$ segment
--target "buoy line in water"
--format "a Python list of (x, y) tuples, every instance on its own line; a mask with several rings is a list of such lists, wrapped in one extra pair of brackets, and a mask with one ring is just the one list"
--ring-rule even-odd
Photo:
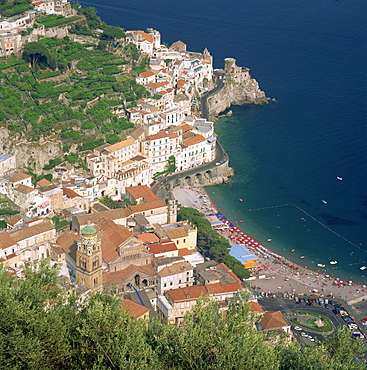
[(329, 227), (320, 221), (318, 220), (307, 212), (297, 205), (295, 204), (291, 204), (295, 207), (301, 211), (316, 222), (332, 233), (351, 245), (352, 245), (365, 253), (367, 253), (367, 251), (362, 248), (353, 242), (349, 240), (333, 230)]
[(366, 250), (362, 248), (358, 245), (333, 230), (322, 222), (317, 219), (306, 211), (297, 205), (296, 204), (286, 203), (288, 204), (275, 205), (264, 207), (253, 209), (249, 209), (250, 212), (254, 211), (258, 211), (271, 209), (289, 206), (293, 206), (302, 212), (310, 218), (329, 231), (349, 244), (357, 248), (363, 252), (367, 254), (367, 250)]

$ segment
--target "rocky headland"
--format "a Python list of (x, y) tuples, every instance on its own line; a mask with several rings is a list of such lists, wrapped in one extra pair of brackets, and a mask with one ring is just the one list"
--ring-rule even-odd
[(210, 118), (212, 119), (232, 105), (255, 104), (263, 104), (269, 102), (270, 98), (266, 97), (265, 92), (261, 90), (257, 81), (251, 78), (248, 68), (244, 68), (236, 65), (236, 60), (233, 58), (225, 58), (225, 64), (224, 71), (226, 74), (226, 82), (224, 88), (219, 91), (219, 92), (208, 99), (208, 106), (210, 114)]

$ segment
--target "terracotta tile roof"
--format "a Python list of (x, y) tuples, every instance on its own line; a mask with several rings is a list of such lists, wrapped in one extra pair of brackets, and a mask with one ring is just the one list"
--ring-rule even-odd
[(209, 294), (219, 294), (224, 293), (235, 292), (243, 289), (242, 285), (239, 283), (237, 283), (222, 285), (219, 283), (212, 283), (214, 284), (210, 284), (206, 285), (207, 289)]
[(186, 262), (178, 262), (166, 267), (165, 267), (158, 272), (159, 277), (165, 277), (174, 275), (185, 272), (192, 271), (193, 267), (190, 263)]
[(144, 31), (139, 30), (135, 32), (139, 34), (144, 38), (143, 41), (149, 41), (147, 42), (153, 43), (153, 36), (144, 32)]
[(67, 254), (75, 261), (76, 261), (76, 253), (77, 245), (76, 241), (80, 238), (78, 234), (69, 232), (66, 232), (62, 234), (56, 239), (56, 244), (63, 249), (63, 251)]
[(11, 182), (16, 182), (21, 181), (25, 179), (31, 178), (31, 176), (24, 173), (16, 173), (8, 180)]
[(44, 178), (42, 179), (36, 183), (38, 186), (42, 187), (46, 187), (52, 185), (52, 183), (46, 179)]
[(180, 125), (180, 126), (182, 130), (182, 132), (190, 131), (192, 128), (189, 124), (184, 123)]
[(249, 301), (251, 302), (249, 302), (250, 306), (250, 311), (252, 312), (256, 312), (265, 313), (265, 312), (262, 308), (258, 302)]
[(149, 245), (147, 248), (150, 252), (154, 254), (158, 254), (168, 252), (177, 251), (177, 247), (175, 243), (170, 241), (171, 242), (168, 242), (156, 244)]
[(66, 196), (72, 199), (77, 197), (82, 198), (83, 198), (82, 196), (77, 193), (73, 190), (69, 188), (65, 187), (62, 187), (63, 193), (63, 195), (67, 195)]
[(148, 139), (151, 140), (155, 140), (169, 137), (168, 133), (164, 132), (162, 132), (152, 135), (148, 136)]
[(285, 320), (284, 320), (283, 316), (280, 311), (275, 311), (273, 312), (269, 311), (264, 313), (264, 315), (259, 323), (263, 330), (275, 329), (280, 328), (287, 326), (289, 326)]
[(34, 188), (23, 184), (21, 184), (17, 185), (14, 189), (15, 190), (25, 194), (28, 194), (35, 190)]
[(188, 235), (187, 230), (183, 227), (176, 227), (178, 228), (170, 229), (165, 229), (165, 231), (167, 235), (170, 239), (175, 239), (185, 237), (189, 236)]
[(140, 127), (138, 128), (131, 133), (130, 135), (133, 139), (134, 140), (139, 140), (137, 139), (141, 136), (144, 136), (145, 134), (144, 128)]
[(167, 81), (164, 81), (156, 83), (152, 82), (148, 83), (147, 86), (152, 88), (155, 89), (162, 87), (163, 87), (169, 84), (169, 82)]
[(34, 6), (37, 6), (43, 4), (43, 2), (41, 1), (36, 1), (38, 2), (34, 2), (30, 3)]
[(175, 133), (168, 133), (169, 140), (170, 139), (174, 139), (180, 137)]
[(105, 262), (109, 263), (113, 261), (119, 254), (117, 250), (120, 245), (133, 236), (133, 235), (125, 226), (115, 224), (112, 220), (103, 219), (95, 225), (96, 229), (99, 231), (98, 236), (101, 240), (102, 257)]
[(146, 202), (151, 202), (160, 199), (153, 193), (154, 192), (145, 185), (140, 185), (142, 186), (131, 186), (126, 188), (126, 192), (128, 192), (131, 196), (133, 198), (136, 200), (143, 198)]
[(190, 250), (186, 248), (181, 248), (183, 249), (179, 249), (178, 252), (178, 256), (185, 256), (190, 255), (192, 254), (192, 250), (191, 252)]
[(2, 233), (0, 233), (0, 249), (5, 249), (16, 245), (16, 241), (6, 232)]
[(139, 234), (137, 237), (141, 240), (146, 244), (152, 243), (156, 243), (159, 242), (159, 238), (153, 233), (142, 233), (144, 234)]
[(186, 81), (183, 79), (179, 79), (177, 82), (177, 86), (179, 87), (183, 87), (185, 85)]
[(51, 231), (55, 229), (54, 225), (48, 220), (46, 219), (39, 223), (37, 224), (11, 233), (11, 237), (17, 242), (27, 238)]
[(109, 210), (96, 213), (88, 214), (81, 215), (75, 216), (80, 226), (88, 225), (88, 221), (90, 221), (90, 223), (95, 224), (99, 222), (100, 220), (105, 219), (111, 220), (122, 219), (128, 217), (132, 213), (126, 209), (120, 208), (116, 208), (118, 209)]
[(166, 207), (167, 206), (165, 200), (161, 200), (159, 198), (158, 200), (147, 203), (144, 203), (136, 205), (130, 206), (129, 208), (133, 214), (134, 213), (143, 212), (143, 211), (152, 210), (158, 208)]
[[(12, 226), (13, 226), (22, 219), (19, 215), (15, 215), (13, 216), (9, 219), (7, 220), (7, 224), (11, 225)], [(1, 240), (1, 236), (0, 238)]]
[(193, 137), (185, 140), (185, 144), (189, 146), (197, 144), (205, 141), (206, 139), (201, 135), (197, 135)]
[(123, 304), (123, 310), (127, 310), (127, 311), (129, 314), (137, 319), (144, 315), (145, 314), (150, 311), (150, 309), (135, 302), (129, 299), (124, 299)]
[(134, 275), (137, 273), (145, 273), (149, 275), (153, 276), (157, 275), (152, 265), (150, 264), (141, 266), (137, 266), (132, 264), (126, 268), (122, 270), (114, 272), (107, 272), (103, 274), (103, 285), (106, 286), (108, 285), (121, 283), (125, 281), (130, 275)]
[(197, 285), (192, 285), (194, 286), (185, 287), (181, 288), (173, 289), (166, 291), (166, 294), (171, 298), (173, 302), (197, 300), (199, 297), (203, 297), (208, 295), (208, 292), (205, 286)]
[(125, 140), (112, 145), (110, 145), (107, 147), (110, 152), (113, 152), (126, 147), (131, 146), (135, 144), (134, 140), (131, 138)]
[(224, 263), (220, 263), (221, 266), (235, 279), (239, 282), (241, 282), (241, 281), (235, 273)]
[(155, 74), (153, 71), (149, 70), (147, 71), (145, 71), (141, 73), (140, 74), (141, 77), (146, 78), (152, 76), (156, 75)]

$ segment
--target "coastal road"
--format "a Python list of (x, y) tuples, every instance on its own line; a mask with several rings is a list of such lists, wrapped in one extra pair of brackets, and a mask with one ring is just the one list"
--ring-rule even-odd
[(215, 76), (216, 83), (214, 89), (204, 93), (201, 97), (200, 102), (201, 100), (201, 117), (205, 118), (209, 121), (209, 112), (207, 102), (209, 98), (217, 93), (225, 86), (226, 79), (226, 75), (223, 71), (217, 70), (213, 72)]
[[(217, 165), (223, 164), (225, 162), (229, 159), (227, 154), (221, 145), (218, 140), (216, 140), (215, 157), (213, 161), (206, 163), (188, 170), (178, 172), (168, 175), (163, 175), (151, 188), (153, 192), (160, 196), (165, 197), (167, 194), (167, 186), (169, 182), (175, 179), (180, 179), (184, 178), (188, 176), (194, 175), (199, 172), (204, 172), (212, 168)], [(209, 113), (207, 103), (209, 97), (215, 94), (225, 86), (226, 76), (224, 72), (220, 71), (214, 71), (214, 75), (216, 76), (216, 83), (214, 89), (209, 91), (205, 93), (201, 96), (201, 117), (209, 119)]]

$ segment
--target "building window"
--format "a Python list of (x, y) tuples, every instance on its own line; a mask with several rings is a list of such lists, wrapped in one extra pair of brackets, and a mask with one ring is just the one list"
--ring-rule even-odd
[(187, 277), (186, 281), (188, 282), (189, 281), (189, 277)]
[(99, 259), (97, 256), (93, 258), (93, 269), (97, 268), (99, 263)]
[(173, 282), (170, 282), (170, 286), (174, 285), (173, 284)]
[(180, 278), (179, 283), (180, 285), (182, 282)]
[(168, 284), (164, 283), (164, 287), (168, 286), (166, 285)]
[(80, 266), (82, 269), (86, 269), (86, 262), (85, 257), (80, 257)]

